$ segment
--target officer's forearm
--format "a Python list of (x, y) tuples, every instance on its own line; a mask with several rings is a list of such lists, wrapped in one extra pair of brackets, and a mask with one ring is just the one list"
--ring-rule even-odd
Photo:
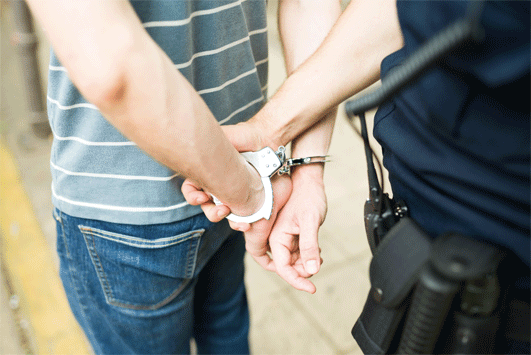
[(106, 119), (138, 146), (163, 164), (191, 179), (229, 205), (234, 213), (245, 215), (255, 212), (261, 205), (263, 198), (260, 178), (231, 145), (202, 99), (188, 82), (175, 68), (171, 61), (148, 35), (128, 1), (89, 1), (75, 2), (68, 0), (45, 1), (29, 0), (30, 7), (47, 34), (59, 58), (68, 71), (70, 77), (86, 99), (96, 105)]
[(319, 120), (330, 110), (349, 97), (367, 87), (379, 79), (381, 61), (387, 55), (401, 48), (403, 42), (396, 11), (396, 3), (391, 0), (353, 0), (341, 16), (323, 43), (315, 53), (288, 78), (279, 90), (256, 117), (260, 127), (264, 127), (269, 137), (265, 139), (281, 146), (292, 140)]
[[(340, 0), (313, 1), (293, 0), (284, 0), (279, 3), (278, 19), (280, 35), (282, 40), (287, 74), (290, 75), (318, 49), (341, 14)], [(325, 155), (328, 151), (336, 114), (335, 111), (328, 114), (318, 123), (293, 140), (292, 147), (292, 157), (299, 157)], [(323, 170), (320, 164), (321, 169), (314, 167), (308, 170)]]
[(288, 76), (307, 59), (310, 55), (314, 53), (324, 40), (339, 17), (341, 12), (340, 0), (282, 0), (279, 2), (278, 17), (278, 24), (281, 42), (282, 42), (286, 69)]

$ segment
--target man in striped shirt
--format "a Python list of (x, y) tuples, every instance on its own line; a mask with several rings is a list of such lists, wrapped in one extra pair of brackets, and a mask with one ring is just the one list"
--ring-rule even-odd
[[(200, 353), (247, 353), (249, 320), (243, 278), (243, 257), (245, 246), (242, 235), (231, 230), (226, 222), (213, 224), (201, 213), (201, 209), (186, 202), (180, 190), (184, 176), (225, 203), (217, 209), (215, 220), (220, 220), (231, 211), (242, 216), (250, 215), (263, 204), (264, 194), (260, 178), (238, 153), (218, 125), (242, 123), (258, 112), (265, 100), (267, 89), (267, 32), (265, 0), (108, 1), (28, 0), (30, 7), (49, 38), (53, 48), (49, 69), (48, 112), (54, 136), (51, 159), (53, 201), (58, 234), (57, 247), (61, 263), (60, 272), (71, 307), (96, 353), (189, 353), (191, 337), (195, 338)], [(294, 69), (319, 45), (339, 15), (338, 0), (325, 1), (285, 1), (280, 10), (288, 70)], [(251, 255), (263, 265), (267, 257), (267, 239), (278, 210), (287, 202), (292, 186), (287, 177), (273, 180), (275, 204), (272, 218), (247, 225), (232, 225), (247, 230), (245, 243)], [(333, 118), (331, 113), (324, 129), (317, 127), (313, 135), (324, 137), (319, 149), (327, 149)], [(306, 277), (319, 270), (319, 254), (316, 237), (312, 242), (312, 253)], [(299, 288), (314, 292), (314, 286), (306, 280)], [(322, 216), (323, 204), (316, 206)]]

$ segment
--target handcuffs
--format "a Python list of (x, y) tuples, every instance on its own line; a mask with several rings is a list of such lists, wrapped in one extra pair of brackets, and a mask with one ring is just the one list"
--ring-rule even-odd
[[(258, 211), (248, 216), (240, 216), (233, 213), (229, 214), (226, 218), (231, 221), (236, 222), (253, 223), (263, 218), (267, 220), (271, 217), (273, 206), (273, 191), (271, 182), (271, 178), (277, 173), (281, 175), (291, 172), (291, 166), (303, 165), (315, 163), (323, 163), (328, 162), (327, 155), (323, 156), (314, 156), (302, 158), (286, 158), (284, 146), (280, 146), (276, 152), (272, 148), (266, 147), (258, 151), (252, 152), (243, 152), (241, 154), (248, 163), (256, 169), (260, 176), (264, 187), (265, 195), (264, 203)], [(214, 203), (218, 205), (224, 204), (212, 195)]]

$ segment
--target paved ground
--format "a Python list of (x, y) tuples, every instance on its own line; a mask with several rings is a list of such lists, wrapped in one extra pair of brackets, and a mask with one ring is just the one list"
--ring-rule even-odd
[[(6, 288), (5, 283), (0, 286), (0, 354), (23, 354), (24, 352), (22, 344), (22, 339), (16, 319), (14, 309), (17, 305), (17, 300), (16, 296), (12, 297)], [(1, 281), (4, 281), (3, 274), (0, 270)]]
[[(246, 283), (248, 287), (252, 321), (251, 341), (254, 354), (357, 354), (361, 352), (349, 332), (360, 312), (369, 288), (368, 269), (370, 254), (364, 233), (362, 216), (363, 206), (367, 193), (366, 170), (361, 141), (347, 124), (342, 110), (340, 110), (330, 151), (333, 162), (327, 164), (325, 177), (329, 206), (328, 216), (320, 231), (320, 244), (324, 261), (321, 271), (312, 279), (317, 287), (317, 294), (309, 295), (293, 289), (277, 276), (262, 270), (249, 257), (246, 261), (247, 267)], [(9, 7), (4, 5), (1, 24), (1, 74), (0, 131), (16, 160), (22, 178), (22, 182), (49, 248), (54, 251), (55, 245), (54, 221), (51, 217), (49, 157), (50, 141), (30, 141), (25, 148), (19, 142), (20, 134), (24, 132), (26, 111), (21, 78), (21, 70), (14, 51), (9, 44)], [(24, 351), (17, 336), (17, 329), (9, 305), (9, 296), (4, 288), (0, 288), (0, 354), (20, 354)], [(274, 93), (284, 78), (284, 70), (274, 17), (275, 1), (270, 1), (270, 94)], [(47, 67), (47, 57), (48, 49), (46, 43), (41, 43), (39, 52), (43, 70)]]

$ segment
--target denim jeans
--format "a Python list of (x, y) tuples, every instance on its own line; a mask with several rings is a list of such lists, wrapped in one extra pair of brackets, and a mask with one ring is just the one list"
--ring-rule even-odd
[(57, 248), (60, 261), (60, 274), (72, 311), (83, 329), (96, 354), (190, 354), (190, 339), (195, 338), (199, 354), (248, 354), (249, 315), (243, 278), (244, 270), (243, 261), (245, 246), (242, 234), (231, 230), (226, 221), (215, 224), (209, 222), (203, 214), (173, 223), (141, 226), (118, 224), (72, 217), (56, 209), (53, 214), (57, 222)]

